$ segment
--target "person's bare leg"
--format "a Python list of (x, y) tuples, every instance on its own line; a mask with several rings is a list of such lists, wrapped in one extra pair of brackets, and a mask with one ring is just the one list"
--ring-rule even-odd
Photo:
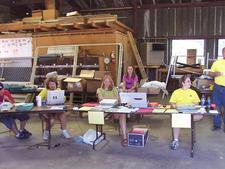
[(127, 139), (127, 134), (126, 119), (126, 114), (121, 114), (119, 117), (120, 128), (121, 128), (123, 139)]
[(22, 131), (26, 128), (25, 127), (27, 121), (25, 119), (24, 121), (20, 121), (20, 131)]
[(17, 127), (15, 123), (13, 124), (12, 125), (11, 131), (14, 133), (15, 137), (19, 132)]
[(173, 128), (173, 138), (174, 140), (178, 140), (179, 138), (180, 132), (180, 128)]
[(58, 117), (59, 119), (61, 124), (61, 128), (62, 130), (66, 130), (67, 128), (67, 118), (66, 113), (61, 113), (61, 115), (60, 113)]

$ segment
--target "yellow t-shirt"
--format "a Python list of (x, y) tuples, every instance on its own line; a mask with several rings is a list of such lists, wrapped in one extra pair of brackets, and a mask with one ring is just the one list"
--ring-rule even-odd
[(178, 89), (173, 92), (169, 102), (172, 103), (174, 103), (178, 105), (183, 105), (196, 104), (200, 102), (200, 100), (197, 94), (194, 90), (190, 89), (187, 89), (185, 90), (181, 88), (179, 89)]
[(101, 95), (103, 98), (107, 98), (110, 99), (108, 98), (114, 99), (118, 97), (118, 90), (115, 86), (113, 89), (109, 91), (110, 90), (106, 90), (102, 88), (98, 88), (97, 91), (97, 95)]
[[(47, 99), (47, 95), (48, 89), (46, 88), (44, 88), (39, 94), (38, 96), (42, 96), (41, 97), (42, 100), (46, 100)], [(62, 90), (59, 88), (55, 89), (58, 90)]]
[(225, 86), (225, 63), (225, 59), (220, 59), (222, 60), (218, 60), (214, 62), (211, 68), (211, 71), (214, 72), (220, 72), (224, 73), (224, 74), (223, 76), (219, 76), (215, 77), (215, 83), (218, 85)]

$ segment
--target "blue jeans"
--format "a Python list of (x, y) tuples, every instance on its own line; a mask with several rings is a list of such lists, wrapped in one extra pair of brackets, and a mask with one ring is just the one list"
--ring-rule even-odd
[(27, 121), (29, 118), (30, 117), (26, 114), (20, 114), (18, 115), (5, 115), (0, 117), (0, 122), (2, 122), (8, 129), (12, 129), (13, 124), (16, 125), (15, 120), (16, 119), (18, 119), (20, 121)]
[[(215, 103), (219, 112), (219, 114), (214, 116), (214, 126), (217, 127), (221, 127), (221, 120), (222, 116), (221, 118), (222, 106), (225, 110), (225, 87), (217, 85), (217, 84), (214, 85), (213, 96), (212, 94), (213, 98), (213, 103)], [(225, 124), (225, 115), (223, 121)]]

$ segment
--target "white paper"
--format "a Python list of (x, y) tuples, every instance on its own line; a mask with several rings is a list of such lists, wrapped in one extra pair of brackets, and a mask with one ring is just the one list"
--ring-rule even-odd
[(217, 114), (220, 113), (216, 110), (209, 110), (209, 113), (213, 114)]
[(88, 111), (88, 120), (89, 124), (104, 124), (104, 112), (98, 111)]
[(172, 128), (191, 128), (191, 114), (172, 114)]

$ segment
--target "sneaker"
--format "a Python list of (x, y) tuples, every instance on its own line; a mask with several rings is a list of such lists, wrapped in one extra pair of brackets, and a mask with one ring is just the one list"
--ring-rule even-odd
[(63, 130), (62, 133), (62, 135), (65, 136), (63, 137), (67, 139), (71, 138), (71, 137), (68, 131), (67, 130)]
[(43, 136), (43, 140), (48, 140), (49, 138), (49, 131), (45, 130), (44, 131)]
[(20, 132), (23, 133), (29, 137), (32, 136), (32, 133), (25, 129), (22, 131)]
[(213, 126), (212, 131), (220, 130), (222, 128), (219, 126)]
[(172, 150), (176, 150), (179, 146), (179, 144), (178, 140), (173, 140), (171, 143), (171, 148)]
[(21, 140), (29, 138), (29, 136), (21, 132), (19, 132), (16, 136), (17, 139)]

